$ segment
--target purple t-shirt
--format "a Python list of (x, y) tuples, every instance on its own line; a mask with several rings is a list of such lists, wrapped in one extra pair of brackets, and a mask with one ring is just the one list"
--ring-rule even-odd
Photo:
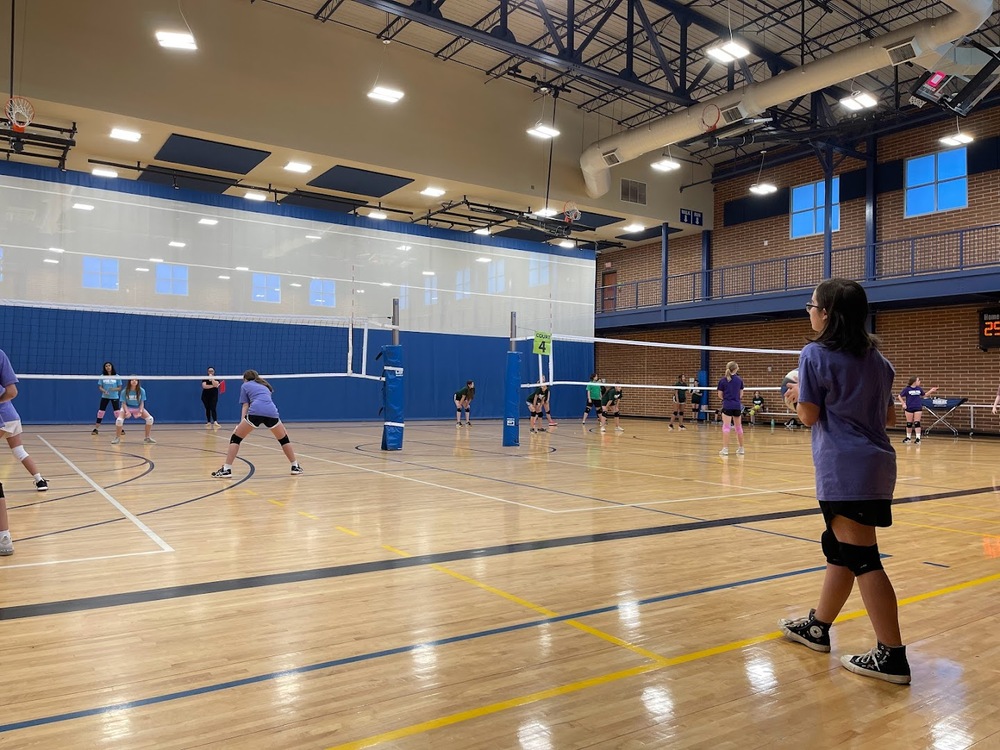
[(722, 395), (723, 402), (722, 409), (741, 409), (741, 394), (744, 388), (744, 384), (739, 375), (733, 375), (729, 381), (725, 376), (719, 381), (718, 388)]
[[(19, 382), (6, 353), (0, 350), (0, 388), (4, 389), (8, 386)], [(11, 401), (5, 401), (0, 404), (0, 420), (4, 423), (21, 420)]]
[(817, 498), (822, 501), (880, 500), (892, 499), (896, 476), (896, 458), (885, 428), (887, 412), (893, 401), (894, 369), (881, 353), (873, 348), (860, 357), (841, 351), (832, 351), (817, 343), (808, 343), (801, 353), (799, 363), (799, 401), (819, 406), (819, 418), (812, 430), (812, 450), (816, 474)]
[(261, 384), (255, 381), (244, 381), (241, 387), (239, 404), (249, 404), (248, 415), (261, 416), (279, 418), (279, 413), (271, 397), (271, 391)]
[(922, 399), (925, 391), (919, 386), (907, 386), (900, 392), (900, 396), (905, 400), (905, 411), (911, 412), (920, 412), (922, 409)]

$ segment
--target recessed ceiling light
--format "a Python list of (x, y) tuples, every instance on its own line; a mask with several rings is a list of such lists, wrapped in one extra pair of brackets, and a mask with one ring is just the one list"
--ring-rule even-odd
[(236, 267), (235, 266), (235, 270), (240, 271), (248, 271), (249, 269), (248, 267), (240, 266)]
[(290, 283), (290, 286), (298, 288), (302, 286), (300, 283)]
[(145, 267), (137, 267), (136, 266), (135, 271), (140, 272), (149, 272), (150, 269)]
[(354, 291), (358, 294), (364, 294), (366, 290), (362, 289), (357, 289)]
[(477, 235), (486, 236), (490, 236), (491, 230), (487, 227), (483, 227), (476, 229), (473, 233)]
[(158, 42), (162, 47), (173, 49), (192, 50), (197, 50), (197, 46), (192, 34), (188, 32), (179, 32), (157, 31), (155, 35)]
[(306, 239), (313, 240), (319, 240), (323, 238), (319, 235), (306, 235)]
[(60, 260), (47, 258), (43, 260), (46, 263), (54, 264), (58, 264)]
[(526, 131), (528, 134), (541, 139), (550, 139), (560, 136), (560, 131), (553, 126), (546, 124), (542, 122), (538, 122)]
[(111, 178), (118, 178), (118, 172), (114, 170), (103, 168), (92, 168), (92, 175), (100, 177)]
[(244, 199), (255, 201), (263, 201), (267, 200), (267, 194), (263, 192), (259, 191), (251, 190), (247, 190), (244, 195)]
[(475, 260), (480, 263), (488, 263), (493, 262), (491, 258), (484, 257), (480, 257)]
[(172, 241), (168, 243), (169, 247), (180, 248), (186, 247), (186, 243), (184, 242), (176, 241)]
[(389, 282), (382, 282), (381, 281), (380, 286), (385, 287), (391, 287), (393, 283)]
[(401, 245), (396, 248), (396, 249), (400, 251), (408, 251), (412, 249), (412, 247), (408, 245)]
[(220, 275), (219, 274), (218, 279), (223, 280), (229, 280), (230, 278), (230, 276), (226, 275)]
[(421, 191), (421, 195), (432, 197), (439, 197), (443, 196), (447, 192), (443, 189), (434, 187), (428, 187)]
[(626, 233), (634, 233), (643, 231), (645, 229), (644, 225), (636, 223), (632, 223), (624, 227), (623, 230)]
[(554, 217), (559, 212), (555, 209), (550, 207), (546, 207), (534, 212), (534, 215), (540, 217), (545, 218)]
[(576, 248), (576, 241), (566, 239), (559, 242), (558, 245), (563, 248), (567, 249), (571, 249)]
[(424, 271), (423, 270), (422, 275), (427, 276), (435, 276), (435, 272), (431, 271)]
[(116, 139), (132, 142), (138, 142), (141, 138), (141, 132), (133, 131), (121, 128), (113, 128), (110, 133), (110, 137)]
[(162, 258), (149, 258), (149, 261), (153, 263), (160, 263), (164, 262)]
[(385, 212), (374, 210), (376, 211), (371, 211), (367, 214), (368, 218), (379, 220), (383, 220), (387, 219), (387, 214), (383, 213)]
[(55, 253), (60, 253), (60, 254), (65, 252), (65, 250), (61, 248), (51, 247), (47, 249), (49, 250), (47, 251)]
[(290, 161), (284, 166), (284, 170), (299, 173), (307, 173), (312, 169), (312, 165), (300, 162)]
[(71, 208), (86, 211), (90, 211), (94, 210), (94, 206), (89, 204), (79, 203), (74, 203)]
[(202, 225), (210, 226), (214, 226), (218, 224), (218, 220), (210, 218), (201, 218), (198, 223)]
[(382, 86), (375, 86), (367, 95), (370, 99), (390, 103), (396, 103), (404, 97), (404, 92), (394, 89)]

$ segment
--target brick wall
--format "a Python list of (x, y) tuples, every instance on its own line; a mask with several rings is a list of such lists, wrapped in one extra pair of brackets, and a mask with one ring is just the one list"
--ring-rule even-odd
[[(659, 279), (661, 267), (661, 244), (658, 240), (651, 243), (633, 248), (602, 252), (596, 262), (596, 286), (602, 286), (604, 272), (611, 270), (617, 271), (617, 280), (619, 284), (650, 279)], [(701, 267), (701, 233), (670, 238), (668, 248), (668, 274), (672, 276), (699, 271)]]

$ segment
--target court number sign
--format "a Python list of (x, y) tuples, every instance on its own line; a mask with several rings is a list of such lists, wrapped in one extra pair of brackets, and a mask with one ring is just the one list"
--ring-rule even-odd
[[(532, 354), (551, 355), (552, 349), (552, 335), (550, 332), (536, 331), (534, 337), (533, 347)], [(1000, 328), (997, 333), (1000, 334)], [(996, 346), (1000, 346), (999, 342)]]
[(979, 311), (979, 346), (981, 350), (1000, 349), (1000, 308), (988, 308)]

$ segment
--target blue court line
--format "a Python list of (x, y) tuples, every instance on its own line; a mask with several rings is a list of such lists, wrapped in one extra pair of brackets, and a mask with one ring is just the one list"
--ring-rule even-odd
[(667, 594), (541, 619), (362, 654), (253, 676), (136, 700), (59, 714), (0, 725), (1, 733), (153, 705), (213, 693), (291, 676), (305, 674), (415, 651), (420, 648), (437, 647), (585, 617), (613, 612), (622, 608), (646, 605), (822, 571), (825, 567), (813, 567)]

